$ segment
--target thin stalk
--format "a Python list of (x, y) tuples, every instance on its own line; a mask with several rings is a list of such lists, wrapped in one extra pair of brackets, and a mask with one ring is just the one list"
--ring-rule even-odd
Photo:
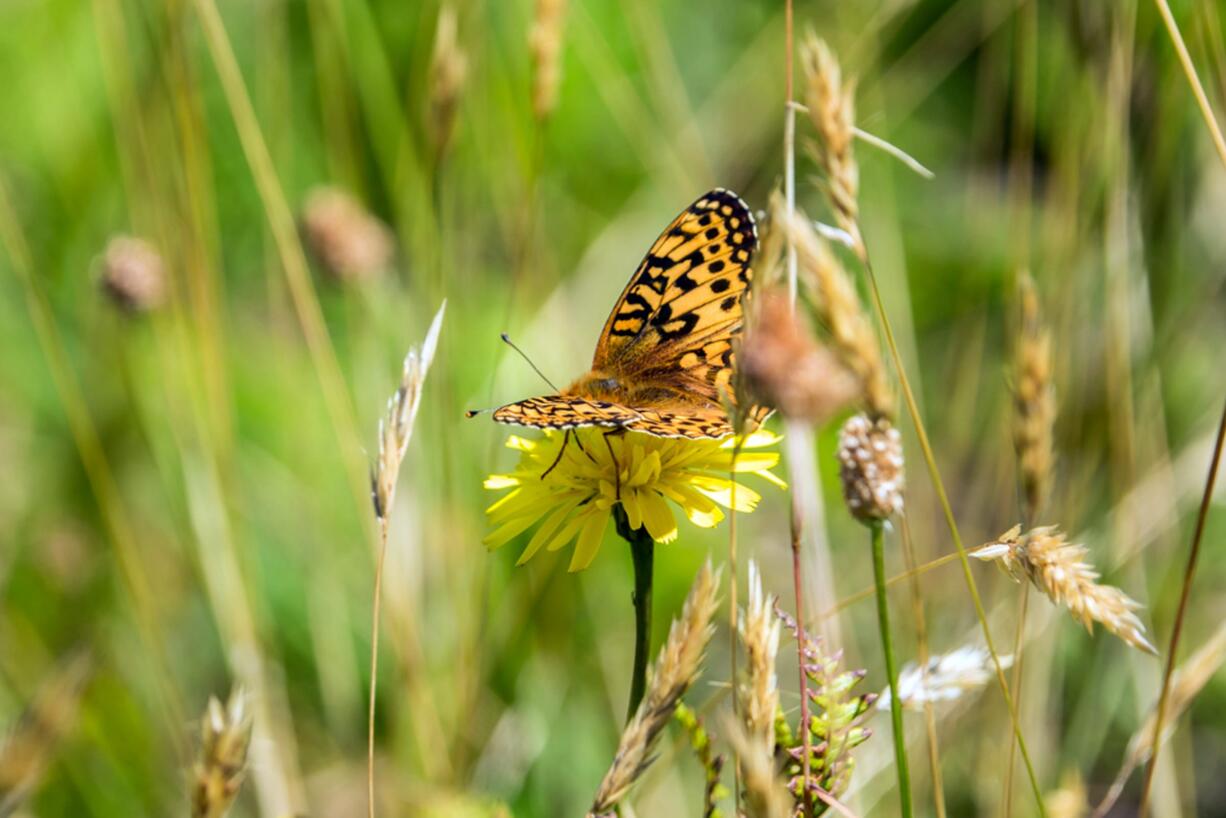
[(1226, 438), (1226, 406), (1224, 404), (1213, 452), (1191, 543), (1179, 603), (1168, 649), (1163, 682), (1156, 710), (1151, 753), (1145, 776), (1138, 812), (1139, 818), (1146, 815), (1159, 753), (1162, 744), (1161, 740), (1170, 691), (1170, 686), (1185, 618), (1209, 509), (1212, 501), (1217, 473), (1222, 457), (1223, 443)]
[[(1022, 701), (1022, 673), (1024, 637), (1029, 595), (1029, 584), (1021, 583), (1017, 622), (1014, 639), (1013, 652), (1014, 661), (1011, 685), (1020, 716)], [(1007, 765), (1005, 771), (1003, 797), (1003, 810), (1004, 818), (1010, 818), (1012, 811), (1012, 797), (1013, 777), (1016, 758), (1016, 743), (1010, 739)]]
[(870, 524), (879, 629), (890, 689), (890, 703), (893, 741), (899, 788), (900, 818), (910, 818), (913, 814), (909, 773), (902, 716), (902, 704), (898, 694), (898, 675), (890, 631), (884, 560), (883, 524), (880, 520)]
[(865, 268), (875, 308), (880, 319), (890, 354), (897, 372), (902, 393), (914, 426), (924, 459), (954, 544), (985, 640), (985, 645), (993, 661), (998, 683), (1008, 708), (1014, 732), (1024, 761), (1039, 814), (1045, 818), (1047, 814), (1041, 790), (1028, 749), (1021, 731), (1016, 709), (991, 633), (986, 612), (971, 569), (967, 550), (962, 541), (948, 496), (935, 461), (935, 457), (902, 361), (871, 264), (866, 259)]
[(629, 544), (634, 568), (634, 590), (632, 599), (635, 615), (635, 644), (632, 675), (627, 710), (627, 722), (633, 717), (645, 693), (647, 669), (650, 654), (654, 558), (654, 540), (645, 528), (631, 529), (624, 511), (618, 506), (615, 512), (615, 520), (618, 532)]
[[(901, 518), (901, 540), (905, 563), (909, 574), (913, 615), (915, 622), (918, 664), (926, 669), (929, 657), (926, 621), (923, 598), (916, 568), (914, 548), (908, 519), (904, 514)], [(946, 818), (946, 807), (940, 768), (940, 756), (934, 708), (931, 702), (925, 700), (924, 707), (925, 723), (933, 797), (937, 818)]]
[[(793, 67), (793, 0), (787, 0), (785, 7), (785, 93), (786, 97), (785, 108), (784, 138), (785, 158), (785, 194), (787, 215), (790, 223), (795, 207), (795, 124), (796, 112), (793, 104), (794, 90)], [(794, 307), (797, 297), (797, 255), (790, 231), (786, 231), (788, 237), (786, 258), (789, 301)]]
[(368, 818), (375, 818), (374, 771), (374, 752), (378, 651), (381, 605), (381, 590), (388, 539), (389, 520), (386, 514), (380, 518), (380, 536), (379, 553), (377, 559), (372, 605), (372, 619), (368, 717), (368, 768), (367, 772), (368, 806)]
[[(1223, 438), (1226, 433), (1226, 407), (1224, 407), (1210, 468), (1191, 546), (1178, 610), (1172, 633), (1162, 685), (1155, 717), (1153, 745), (1139, 804), (1138, 815), (1142, 818), (1146, 815), (1160, 748), (1164, 720), (1178, 645), (1181, 634), (1194, 573), (1222, 450)], [(1154, 0), (1177, 53), (1182, 68), (1210, 134), (1220, 160), (1226, 167), (1226, 142), (1213, 111), (1167, 0)]]
[(802, 524), (798, 508), (793, 496), (791, 523), (791, 542), (793, 579), (795, 602), (795, 614), (798, 625), (797, 644), (798, 668), (798, 688), (800, 695), (800, 718), (803, 746), (802, 769), (803, 775), (802, 786), (804, 815), (810, 817), (813, 813), (813, 805), (810, 790), (811, 739), (808, 690), (804, 651), (804, 624), (800, 542)]

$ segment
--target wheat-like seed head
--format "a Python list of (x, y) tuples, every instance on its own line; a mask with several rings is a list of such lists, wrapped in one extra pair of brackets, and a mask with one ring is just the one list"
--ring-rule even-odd
[(736, 754), (739, 764), (745, 818), (787, 818), (794, 814), (791, 809), (793, 801), (785, 783), (777, 774), (772, 753), (763, 749), (760, 742), (745, 733), (745, 726), (728, 715), (723, 723), (723, 730)]
[(719, 571), (713, 571), (709, 560), (697, 574), (679, 618), (673, 621), (667, 639), (658, 656), (648, 688), (637, 710), (623, 731), (615, 757), (599, 787), (589, 813), (592, 817), (609, 814), (651, 763), (653, 750), (660, 733), (673, 717), (676, 706), (699, 674), (706, 646), (714, 629), (711, 622), (718, 603)]
[(439, 11), (434, 46), (429, 73), (429, 128), (438, 156), (445, 154), (452, 137), (460, 97), (467, 74), (468, 59), (458, 40), (457, 16), (453, 6), (447, 4)]
[(775, 667), (781, 624), (774, 614), (775, 598), (764, 592), (758, 565), (751, 559), (748, 570), (748, 599), (745, 609), (740, 613), (739, 632), (747, 657), (745, 679), (738, 692), (741, 716), (744, 722), (746, 738), (757, 745), (763, 753), (770, 754), (774, 743), (774, 723), (779, 700)]
[(810, 31), (801, 46), (800, 53), (806, 80), (806, 102), (809, 115), (819, 139), (812, 147), (813, 157), (825, 175), (826, 189), (839, 226), (852, 237), (853, 248), (861, 259), (865, 257), (858, 221), (858, 165), (854, 156), (855, 121), (854, 82), (845, 82), (837, 58), (825, 42)]
[(537, 0), (529, 41), (533, 67), (533, 88), (532, 103), (535, 116), (542, 120), (549, 116), (556, 104), (558, 87), (561, 74), (561, 57), (563, 26), (568, 0)]
[(1056, 409), (1052, 370), (1050, 334), (1042, 319), (1039, 302), (1033, 280), (1027, 272), (1019, 276), (1021, 316), (1020, 332), (1015, 351), (1013, 439), (1018, 461), (1027, 519), (1034, 520), (1039, 511), (1050, 484), (1053, 456), (1052, 434)]
[(999, 560), (1015, 579), (1024, 576), (1054, 602), (1064, 606), (1090, 631), (1095, 620), (1127, 643), (1141, 650), (1156, 655), (1158, 650), (1145, 637), (1145, 627), (1133, 612), (1142, 606), (1118, 588), (1097, 583), (1100, 574), (1084, 559), (1088, 551), (1083, 545), (1070, 543), (1056, 526), (1038, 527), (1022, 535), (1018, 526), (1003, 534), (997, 541), (975, 551), (971, 554), (982, 561)]
[(371, 479), (376, 517), (383, 520), (390, 511), (400, 467), (408, 447), (420, 402), (422, 386), (433, 359), (446, 306), (445, 300), (435, 316), (420, 349), (410, 348), (404, 360), (400, 385), (389, 400), (385, 417), (380, 420), (378, 456)]
[(193, 818), (222, 818), (229, 810), (238, 793), (244, 778), (252, 729), (251, 715), (246, 696), (241, 689), (235, 689), (224, 706), (216, 697), (210, 697), (203, 720), (201, 749), (193, 771), (191, 806)]
[(870, 412), (875, 416), (892, 417), (894, 401), (882, 359), (880, 344), (859, 299), (855, 287), (846, 271), (826, 242), (817, 235), (808, 219), (797, 210), (790, 215), (778, 201), (772, 201), (772, 220), (784, 226), (796, 248), (806, 284), (812, 287), (817, 314), (829, 331), (832, 345), (847, 367), (859, 377)]

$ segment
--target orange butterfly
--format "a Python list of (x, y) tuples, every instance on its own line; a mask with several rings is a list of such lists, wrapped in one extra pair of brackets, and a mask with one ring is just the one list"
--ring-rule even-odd
[[(720, 439), (734, 432), (721, 401), (730, 398), (734, 363), (733, 342), (743, 326), (743, 300), (748, 296), (752, 278), (750, 263), (758, 242), (756, 226), (747, 205), (733, 192), (718, 187), (705, 194), (678, 215), (653, 244), (616, 303), (600, 335), (591, 370), (558, 394), (532, 398), (498, 408), (492, 417), (498, 422), (540, 428), (569, 430), (586, 425), (633, 431), (669, 438)], [(770, 412), (757, 406), (749, 413), (756, 424)]]

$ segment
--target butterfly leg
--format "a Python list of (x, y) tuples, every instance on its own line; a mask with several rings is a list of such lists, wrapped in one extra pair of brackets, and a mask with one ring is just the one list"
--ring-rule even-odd
[[(572, 435), (572, 430), (568, 428), (565, 432), (563, 442), (559, 450), (557, 455), (549, 467), (541, 474), (540, 479), (543, 480), (558, 466)], [(578, 439), (576, 435), (576, 443)]]

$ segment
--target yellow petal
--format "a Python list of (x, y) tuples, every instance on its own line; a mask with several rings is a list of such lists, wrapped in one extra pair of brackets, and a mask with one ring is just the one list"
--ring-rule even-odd
[(568, 570), (574, 572), (588, 567), (598, 551), (610, 516), (601, 512), (594, 511), (588, 515), (578, 539)]
[(658, 542), (670, 542), (677, 537), (678, 532), (674, 516), (664, 499), (660, 495), (653, 492), (641, 492), (640, 497), (643, 510), (644, 523), (649, 534)]
[(489, 475), (482, 484), (484, 488), (490, 490), (498, 490), (520, 485), (520, 479), (511, 475)]
[(586, 519), (586, 515), (581, 513), (569, 519), (561, 529), (549, 542), (546, 546), (546, 550), (551, 551), (556, 551), (568, 544), (575, 536), (579, 531)]
[(761, 498), (757, 492), (746, 486), (724, 479), (699, 476), (695, 476), (692, 482), (694, 488), (721, 505), (743, 512), (750, 512), (754, 510)]
[(623, 489), (621, 503), (622, 507), (626, 513), (630, 528), (633, 530), (642, 527), (643, 523), (643, 508), (640, 502), (639, 492), (631, 489)]
[(517, 561), (516, 565), (524, 565), (541, 547), (545, 545), (574, 511), (579, 501), (569, 502), (555, 510), (536, 531)]
[(780, 457), (777, 452), (742, 452), (737, 457), (734, 464), (731, 464), (736, 472), (757, 472), (771, 468), (778, 464)]
[(498, 548), (532, 526), (540, 517), (536, 514), (525, 514), (506, 523), (488, 535), (482, 542), (491, 550)]

